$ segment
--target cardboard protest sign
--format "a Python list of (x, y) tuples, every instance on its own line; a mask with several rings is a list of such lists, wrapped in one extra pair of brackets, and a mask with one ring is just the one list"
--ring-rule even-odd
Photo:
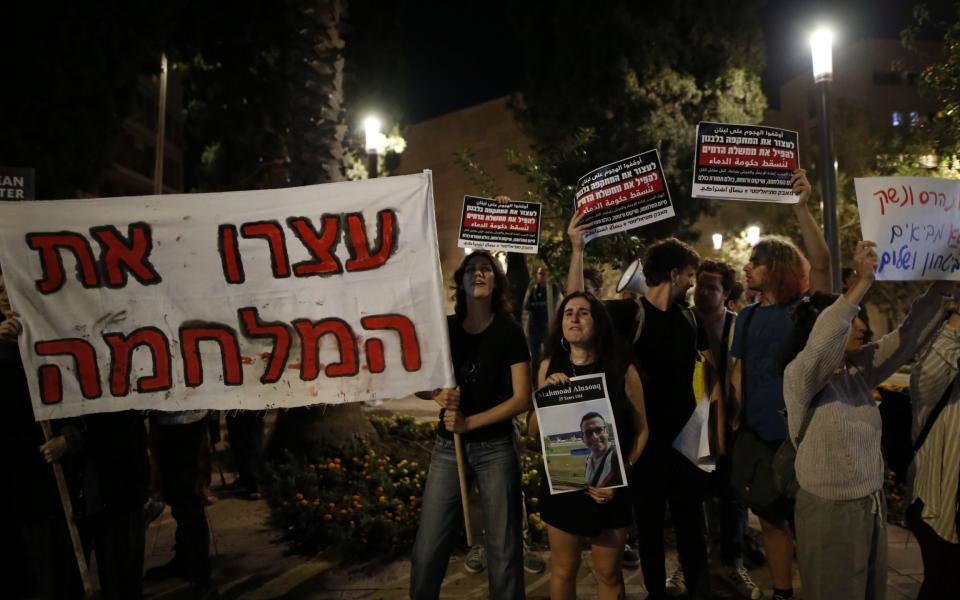
[(494, 200), (469, 195), (464, 197), (464, 202), (461, 217), (458, 247), (536, 254), (538, 250), (541, 209), (541, 204), (518, 201), (501, 204)]
[(543, 451), (545, 470), (552, 495), (579, 490), (587, 486), (613, 488), (626, 486), (627, 482), (620, 442), (607, 390), (605, 375), (601, 373), (570, 378), (569, 384), (544, 387), (533, 394)]
[(586, 242), (598, 237), (632, 229), (671, 217), (675, 214), (657, 151), (651, 150), (596, 169), (580, 178), (575, 198), (575, 211), (585, 215), (581, 223), (593, 227), (583, 236)]
[(793, 172), (799, 166), (798, 135), (795, 131), (763, 126), (701, 122), (698, 126), (692, 190), (692, 197), (696, 198), (741, 200), (784, 203), (796, 203), (800, 199), (793, 192), (790, 182)]
[(400, 397), (418, 390), (454, 385), (447, 335), (430, 177), (428, 172), (414, 175), (285, 189), (205, 194), (0, 203), (0, 257), (14, 309), (20, 312), (24, 329), (19, 341), (37, 419), (134, 409), (258, 409)]
[(855, 186), (864, 240), (874, 241), (879, 259), (876, 279), (894, 281), (925, 280), (960, 280), (960, 203), (960, 181), (921, 177), (855, 178)]

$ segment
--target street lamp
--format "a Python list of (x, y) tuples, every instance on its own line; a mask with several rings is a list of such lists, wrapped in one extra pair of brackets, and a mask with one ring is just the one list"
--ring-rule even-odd
[(723, 236), (719, 233), (712, 234), (712, 239), (714, 250), (720, 250), (722, 246)]
[(378, 175), (378, 152), (383, 143), (384, 136), (381, 132), (381, 121), (377, 118), (373, 116), (369, 116), (364, 121), (365, 141), (368, 163), (368, 178), (376, 178)]
[(841, 289), (841, 276), (838, 231), (836, 177), (836, 165), (833, 156), (832, 136), (830, 126), (830, 85), (832, 81), (832, 52), (833, 34), (829, 29), (819, 28), (810, 37), (813, 72), (815, 84), (819, 91), (819, 110), (820, 166), (822, 186), (824, 232), (830, 255), (833, 292)]
[(750, 226), (746, 228), (746, 233), (747, 241), (751, 246), (755, 246), (759, 242), (760, 236), (760, 228), (757, 226)]

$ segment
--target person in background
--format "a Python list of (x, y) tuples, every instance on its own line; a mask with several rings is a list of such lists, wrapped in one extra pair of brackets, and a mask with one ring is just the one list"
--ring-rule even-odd
[[(580, 429), (584, 442), (591, 450), (587, 471), (588, 483), (583, 491), (551, 495), (545, 477), (541, 479), (541, 517), (547, 524), (552, 557), (550, 595), (553, 600), (573, 600), (576, 596), (576, 579), (584, 547), (590, 546), (599, 599), (621, 599), (624, 593), (621, 560), (631, 516), (630, 496), (627, 489), (603, 487), (621, 484), (620, 465), (611, 454), (613, 443), (608, 437), (607, 424), (600, 414), (590, 411), (581, 418)], [(538, 387), (567, 384), (572, 376), (605, 373), (615, 424), (628, 469), (638, 460), (646, 446), (649, 435), (642, 387), (638, 371), (629, 358), (630, 352), (621, 344), (603, 304), (590, 293), (575, 292), (562, 299), (548, 345), (548, 356), (540, 364), (537, 377)], [(537, 435), (538, 423), (534, 412), (530, 420), (531, 435)]]
[(549, 280), (549, 276), (545, 268), (539, 267), (536, 272), (535, 280), (528, 289), (523, 302), (523, 318), (524, 330), (528, 340), (533, 364), (537, 364), (543, 354), (543, 346), (549, 331), (557, 303), (561, 294), (559, 288)]
[(603, 299), (603, 276), (602, 271), (595, 267), (586, 267), (583, 271), (585, 291), (593, 295), (599, 299)]
[(438, 598), (462, 515), (460, 490), (453, 434), (461, 434), (468, 487), (476, 479), (483, 508), (486, 555), (490, 597), (507, 600), (523, 599), (525, 595), (523, 572), (521, 473), (512, 417), (530, 410), (530, 377), (529, 354), (521, 328), (510, 315), (508, 282), (496, 259), (488, 252), (476, 251), (466, 257), (454, 274), (455, 292), (455, 314), (448, 317), (448, 332), (457, 387), (418, 393), (421, 398), (432, 399), (441, 407), (440, 420), (424, 492), (420, 523), (412, 551), (410, 597), (415, 600)]
[[(952, 312), (931, 345), (916, 363), (911, 374), (911, 396), (913, 411), (912, 435), (915, 444), (921, 444), (914, 457), (909, 476), (912, 502), (906, 513), (908, 525), (918, 540), (924, 567), (923, 580), (917, 600), (933, 600), (955, 596), (960, 588), (960, 522), (957, 517), (960, 504), (960, 385), (958, 381), (960, 358), (960, 313)], [(927, 434), (924, 440), (918, 437), (924, 430)]]
[(909, 360), (932, 336), (942, 319), (945, 296), (953, 292), (953, 283), (937, 282), (913, 303), (909, 314), (897, 329), (873, 343), (864, 344), (865, 323), (858, 317), (859, 305), (874, 281), (878, 261), (874, 242), (862, 241), (857, 246), (853, 260), (858, 276), (843, 295), (814, 294), (796, 306), (793, 316), (794, 328), (782, 383), (791, 440), (797, 449), (795, 467), (798, 486), (795, 515), (799, 564), (804, 598), (814, 600), (884, 599), (887, 573), (887, 532), (883, 458), (881, 454), (881, 416), (871, 391)]
[(708, 501), (708, 515), (719, 536), (721, 560), (726, 578), (744, 598), (759, 600), (763, 595), (743, 564), (743, 551), (744, 539), (747, 534), (747, 510), (737, 502), (730, 481), (730, 464), (725, 445), (731, 434), (726, 416), (731, 410), (727, 383), (734, 362), (730, 353), (737, 314), (725, 307), (737, 282), (734, 269), (725, 262), (707, 259), (702, 262), (697, 270), (694, 292), (694, 310), (706, 333), (711, 352), (718, 362), (717, 374), (721, 396), (715, 407), (723, 410), (711, 410), (711, 419), (715, 432), (717, 451), (716, 470), (711, 477), (712, 494)]

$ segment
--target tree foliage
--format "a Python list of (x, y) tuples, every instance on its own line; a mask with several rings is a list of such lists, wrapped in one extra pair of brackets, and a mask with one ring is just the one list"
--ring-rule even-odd
[(755, 2), (662, 3), (656, 6), (624, 1), (605, 3), (603, 11), (588, 3), (565, 1), (523, 3), (514, 9), (517, 29), (523, 32), (522, 52), (527, 85), (513, 107), (533, 144), (532, 154), (512, 156), (513, 167), (531, 182), (531, 198), (545, 203), (548, 220), (541, 255), (555, 273), (565, 271), (568, 256), (562, 235), (573, 208), (573, 190), (578, 178), (596, 167), (653, 148), (658, 148), (677, 214), (676, 218), (590, 243), (587, 251), (599, 261), (617, 263), (636, 254), (640, 246), (650, 240), (672, 234), (690, 240), (698, 235), (690, 226), (711, 204), (689, 199), (696, 124), (703, 120), (745, 123), (759, 122), (767, 102), (760, 89), (760, 74), (765, 61)]

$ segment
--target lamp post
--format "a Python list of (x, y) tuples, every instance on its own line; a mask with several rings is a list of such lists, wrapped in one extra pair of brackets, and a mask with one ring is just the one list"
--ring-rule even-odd
[(364, 120), (365, 142), (365, 146), (367, 154), (368, 178), (376, 178), (378, 175), (378, 155), (379, 149), (382, 144), (383, 135), (380, 131), (381, 126), (381, 122), (377, 117), (369, 116)]
[(823, 214), (824, 232), (830, 255), (832, 283), (834, 293), (841, 289), (840, 255), (838, 233), (836, 170), (833, 154), (832, 137), (830, 126), (830, 87), (832, 80), (832, 49), (833, 35), (828, 29), (820, 28), (810, 36), (810, 42), (814, 80), (819, 92), (819, 113), (820, 165), (823, 205)]

